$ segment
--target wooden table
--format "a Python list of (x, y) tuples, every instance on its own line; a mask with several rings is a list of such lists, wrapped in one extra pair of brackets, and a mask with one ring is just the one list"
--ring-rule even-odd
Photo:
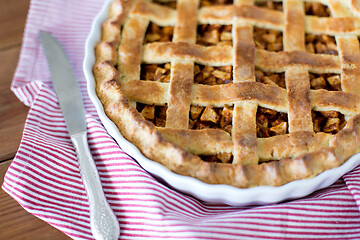
[[(28, 110), (28, 107), (23, 105), (10, 90), (10, 86), (19, 56), (24, 28), (30, 0), (0, 0), (0, 98), (0, 185), (2, 185), (5, 173), (12, 161), (18, 148)], [(15, 240), (34, 239), (38, 240), (47, 239), (71, 239), (63, 233), (25, 211), (19, 204), (0, 188), (0, 240)]]

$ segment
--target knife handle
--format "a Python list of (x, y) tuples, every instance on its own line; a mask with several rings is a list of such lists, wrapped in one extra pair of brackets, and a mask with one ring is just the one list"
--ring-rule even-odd
[(96, 240), (114, 240), (119, 238), (120, 232), (119, 222), (107, 201), (103, 191), (99, 175), (90, 151), (87, 139), (87, 132), (83, 132), (73, 135), (71, 138), (77, 153), (80, 171), (85, 190), (88, 198), (90, 210), (90, 220), (92, 233)]

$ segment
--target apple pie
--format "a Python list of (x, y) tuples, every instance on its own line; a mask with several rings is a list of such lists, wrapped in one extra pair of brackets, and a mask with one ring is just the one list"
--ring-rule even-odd
[(353, 0), (322, 0), (316, 1), (288, 0), (284, 1), (224, 0), (153, 0), (114, 0), (111, 5), (107, 20), (103, 23), (101, 40), (95, 48), (96, 60), (93, 70), (96, 82), (96, 91), (107, 115), (126, 139), (134, 144), (146, 157), (163, 165), (175, 173), (192, 177), (211, 184), (225, 184), (243, 188), (265, 185), (279, 186), (295, 180), (311, 178), (327, 170), (341, 165), (360, 149), (360, 52), (358, 35), (360, 35), (360, 2)]

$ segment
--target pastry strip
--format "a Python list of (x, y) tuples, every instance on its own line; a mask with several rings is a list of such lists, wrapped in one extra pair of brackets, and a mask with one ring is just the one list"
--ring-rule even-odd
[[(165, 63), (170, 61), (171, 59), (195, 61), (203, 65), (220, 66), (233, 65), (233, 49), (229, 46), (212, 46), (208, 47), (180, 42), (178, 43), (164, 42), (166, 43), (156, 43), (146, 44), (143, 49), (142, 61), (146, 63)], [(271, 52), (259, 49), (255, 51), (255, 66), (265, 70), (270, 70), (276, 72), (283, 72), (288, 66), (293, 66), (310, 70), (316, 73), (324, 73), (328, 72), (337, 73), (341, 73), (341, 64), (338, 56), (314, 54), (310, 53), (297, 51), (293, 52)]]
[[(359, 68), (353, 66), (359, 66), (360, 62), (360, 58), (359, 41), (357, 36), (349, 36), (345, 37), (341, 36), (336, 36), (336, 40), (341, 58), (342, 70), (341, 77), (341, 81), (342, 91), (351, 93), (360, 94), (360, 72)], [(346, 16), (350, 17), (353, 16), (351, 11), (347, 8), (340, 4), (333, 1), (329, 6), (332, 12), (335, 17), (342, 16)]]
[[(234, 15), (236, 15), (239, 21), (245, 21), (249, 24), (270, 29), (281, 30), (284, 28), (284, 15), (282, 12), (273, 10), (265, 9), (246, 4), (241, 6), (233, 6), (232, 5), (203, 7), (199, 12), (199, 23), (205, 23), (220, 24), (227, 25), (232, 24)], [(306, 32), (316, 34), (338, 35), (353, 34), (360, 35), (360, 19), (356, 17), (344, 17), (334, 18), (311, 16), (305, 16), (305, 28)]]
[(125, 23), (123, 28), (122, 37), (118, 52), (118, 68), (120, 75), (121, 81), (138, 80), (140, 79), (140, 72), (141, 56), (143, 41), (149, 22), (149, 20), (145, 18), (131, 17)]
[[(258, 164), (258, 160), (256, 134), (256, 114), (257, 106), (256, 102), (250, 101), (246, 101), (242, 102), (234, 103), (232, 136), (234, 144), (233, 157), (233, 164), (247, 165)], [(253, 27), (245, 24), (234, 24), (233, 27), (234, 55), (234, 84), (242, 82), (255, 82), (255, 69), (254, 65), (255, 61), (255, 46), (253, 42)]]
[[(313, 131), (311, 114), (310, 91), (310, 82), (308, 74), (306, 70), (302, 70), (297, 68), (291, 67), (286, 70), (286, 84), (288, 99), (288, 111), (289, 133), (300, 131)], [(305, 28), (304, 26), (305, 22), (304, 5), (302, 1), (296, 0), (290, 0), (285, 2), (284, 6), (285, 16), (284, 46), (284, 50), (289, 52), (296, 51), (305, 51)]]
[(150, 21), (151, 21), (160, 26), (173, 26), (177, 23), (176, 18), (177, 14), (176, 11), (167, 7), (156, 4), (146, 1), (139, 1), (135, 4), (134, 8), (131, 13), (131, 16), (138, 18), (146, 18)]
[[(282, 88), (263, 84), (256, 82), (247, 82), (243, 83), (210, 86), (204, 85), (194, 85), (192, 90), (191, 101), (191, 105), (206, 106), (212, 103), (216, 107), (224, 107), (224, 105), (231, 105), (235, 102), (239, 102), (250, 99), (257, 102), (261, 106), (277, 110), (283, 112), (287, 112), (287, 96), (286, 91)], [(318, 111), (333, 110), (341, 112), (346, 115), (354, 115), (360, 111), (360, 97), (356, 94), (340, 92), (341, 91), (311, 90), (310, 95), (312, 108)], [(123, 91), (127, 97), (136, 101), (147, 104), (165, 105), (167, 100), (169, 88), (169, 84), (159, 82), (134, 80), (123, 83)]]
[[(191, 96), (194, 74), (194, 63), (191, 61), (184, 61), (180, 62), (175, 60), (171, 62), (171, 73), (169, 94), (168, 103), (168, 108), (166, 116), (166, 127), (173, 128), (188, 129), (190, 104), (191, 102)], [(179, 0), (177, 3), (177, 22), (180, 23), (175, 26), (173, 42), (185, 42), (194, 44), (196, 40), (197, 12), (199, 1), (187, 0)]]

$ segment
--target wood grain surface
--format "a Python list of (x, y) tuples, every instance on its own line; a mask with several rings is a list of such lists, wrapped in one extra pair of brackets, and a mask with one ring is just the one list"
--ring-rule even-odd
[[(14, 157), (19, 146), (28, 110), (28, 107), (24, 106), (10, 90), (12, 78), (15, 71), (20, 51), (25, 23), (30, 2), (30, 0), (0, 0), (0, 99), (0, 186), (3, 182), (4, 176)], [(63, 233), (25, 211), (17, 202), (0, 188), (0, 240), (33, 240), (58, 239), (71, 239)]]

